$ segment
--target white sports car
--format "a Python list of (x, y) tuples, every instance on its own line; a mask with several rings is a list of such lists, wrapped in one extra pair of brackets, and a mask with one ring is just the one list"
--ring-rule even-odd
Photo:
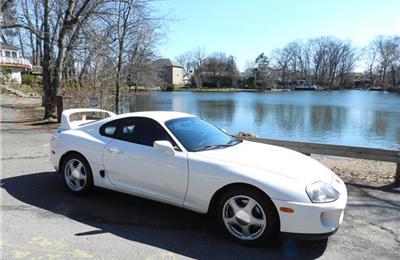
[[(228, 235), (241, 243), (253, 244), (276, 237), (280, 233), (316, 238), (324, 238), (334, 233), (342, 222), (344, 210), (347, 202), (347, 192), (344, 182), (331, 171), (315, 160), (303, 154), (280, 147), (238, 140), (216, 127), (193, 115), (175, 112), (140, 112), (117, 115), (111, 112), (97, 109), (72, 109), (63, 111), (61, 125), (51, 139), (51, 160), (56, 170), (60, 172), (68, 190), (76, 194), (84, 194), (96, 186), (131, 194), (167, 203), (201, 213), (212, 213)], [(89, 118), (96, 114), (108, 115), (99, 120)], [(73, 121), (78, 115), (79, 121)]]

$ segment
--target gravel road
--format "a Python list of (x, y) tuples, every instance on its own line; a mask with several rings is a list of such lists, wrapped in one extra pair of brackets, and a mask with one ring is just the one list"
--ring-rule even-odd
[[(52, 129), (31, 127), (25, 114), (26, 108), (39, 101), (32, 99), (19, 99), (1, 96), (1, 135), (2, 139), (1, 182), (1, 240), (0, 259), (181, 259), (185, 258), (206, 259), (274, 259), (278, 258), (313, 259), (400, 259), (400, 190), (387, 185), (347, 184), (349, 198), (343, 225), (335, 235), (322, 241), (295, 241), (282, 239), (258, 248), (245, 247), (234, 243), (224, 237), (207, 217), (178, 208), (115, 192), (98, 190), (86, 197), (75, 197), (66, 192), (62, 185), (60, 177), (56, 175), (49, 161), (49, 140)], [(335, 165), (328, 165), (341, 169), (341, 162), (338, 158)]]

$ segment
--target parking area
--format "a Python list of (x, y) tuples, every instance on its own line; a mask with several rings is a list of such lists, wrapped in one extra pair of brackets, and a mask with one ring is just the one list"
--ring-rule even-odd
[(238, 245), (226, 238), (214, 225), (212, 219), (186, 210), (123, 194), (99, 189), (85, 197), (76, 197), (67, 193), (62, 184), (61, 179), (54, 171), (49, 161), (49, 140), (51, 132), (44, 129), (31, 129), (14, 118), (20, 108), (3, 103), (1, 124), (2, 148), (1, 205), (1, 259), (179, 259), (184, 258), (207, 259), (271, 259), (280, 258), (313, 259), (320, 257), (324, 259), (353, 259), (357, 258), (386, 259), (398, 259), (400, 255), (400, 189), (387, 186), (375, 186), (347, 184), (349, 198), (343, 225), (335, 235), (328, 239), (317, 241), (297, 241), (281, 239), (260, 247), (255, 248)]

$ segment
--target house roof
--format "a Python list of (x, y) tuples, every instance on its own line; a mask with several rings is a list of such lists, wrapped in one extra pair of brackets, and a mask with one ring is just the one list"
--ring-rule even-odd
[(183, 68), (183, 66), (182, 66), (176, 62), (168, 58), (163, 58), (165, 59), (159, 59), (154, 62), (156, 65), (169, 67), (176, 67)]
[(2, 42), (0, 42), (0, 49), (12, 50), (13, 51), (18, 51), (18, 48), (12, 45)]

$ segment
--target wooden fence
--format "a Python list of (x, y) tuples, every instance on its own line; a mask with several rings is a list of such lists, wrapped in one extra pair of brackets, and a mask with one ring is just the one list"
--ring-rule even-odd
[(324, 144), (313, 143), (299, 142), (278, 140), (239, 136), (240, 139), (256, 142), (280, 146), (287, 148), (306, 154), (315, 154), (336, 156), (381, 161), (392, 162), (396, 163), (396, 169), (394, 186), (400, 187), (400, 150), (392, 150), (369, 148)]

